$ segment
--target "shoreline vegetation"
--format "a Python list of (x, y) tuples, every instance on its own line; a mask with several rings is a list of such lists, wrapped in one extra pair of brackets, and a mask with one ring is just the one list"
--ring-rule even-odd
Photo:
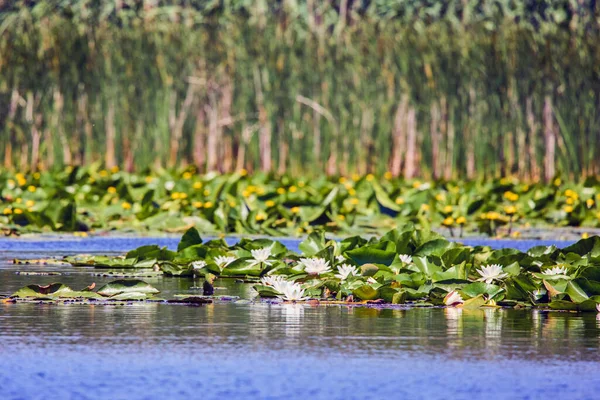
[(307, 302), (313, 305), (405, 305), (415, 307), (447, 306), (468, 309), (491, 308), (540, 309), (600, 312), (600, 237), (594, 236), (561, 249), (554, 246), (536, 246), (525, 252), (514, 249), (494, 250), (488, 246), (467, 246), (447, 240), (434, 232), (411, 228), (391, 230), (379, 238), (365, 239), (357, 235), (340, 241), (327, 239), (324, 232), (313, 232), (298, 245), (299, 253), (292, 252), (276, 239), (244, 239), (230, 246), (222, 239), (203, 241), (196, 228), (190, 228), (182, 237), (175, 252), (152, 244), (131, 250), (122, 256), (97, 256), (85, 255), (67, 256), (60, 260), (14, 260), (16, 264), (33, 262), (48, 266), (58, 262), (105, 271), (94, 275), (114, 277), (135, 277), (139, 279), (120, 279), (108, 283), (95, 291), (95, 283), (82, 290), (74, 290), (60, 282), (44, 286), (29, 285), (18, 290), (2, 302), (39, 301), (93, 303), (111, 301), (154, 301), (159, 290), (138, 278), (149, 276), (163, 276), (184, 279), (201, 277), (204, 296), (176, 295), (180, 302), (188, 304), (205, 304), (215, 299), (229, 301), (236, 300), (225, 296), (212, 297), (216, 278), (234, 279), (239, 283), (252, 284), (258, 298), (292, 302)]
[(390, 174), (394, 177), (448, 180), (514, 176), (530, 181), (544, 180), (550, 184), (559, 170), (567, 181), (600, 174), (600, 161), (595, 152), (600, 139), (600, 26), (598, 2), (538, 1), (362, 1), (344, 0), (325, 2), (291, 0), (279, 1), (157, 1), (21, 0), (0, 3), (0, 150), (5, 168), (26, 171), (61, 169), (66, 165), (100, 162), (109, 169), (118, 165), (129, 171), (153, 167), (195, 166), (199, 172), (231, 173), (242, 169), (298, 176)]
[(600, 184), (595, 177), (578, 182), (564, 182), (558, 176), (550, 183), (526, 183), (513, 177), (496, 179), (436, 181), (407, 180), (393, 177), (390, 172), (378, 177), (372, 174), (330, 177), (306, 178), (261, 173), (249, 174), (245, 169), (231, 174), (198, 174), (195, 169), (146, 171), (139, 174), (128, 173), (115, 167), (109, 170), (93, 165), (88, 167), (69, 167), (61, 171), (18, 173), (0, 170), (0, 228), (5, 235), (53, 232), (74, 232), (80, 235), (108, 232), (152, 232), (181, 233), (193, 226), (205, 235), (263, 235), (275, 237), (302, 237), (320, 229), (339, 237), (355, 235), (380, 235), (392, 229), (411, 226), (443, 232), (447, 237), (480, 236), (520, 238), (523, 232), (556, 228), (575, 229), (584, 237), (600, 228)]

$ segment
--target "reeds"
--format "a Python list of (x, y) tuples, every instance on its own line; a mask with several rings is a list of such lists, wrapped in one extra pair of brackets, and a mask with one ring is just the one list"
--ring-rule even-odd
[(24, 170), (94, 162), (139, 169), (150, 166), (171, 167), (194, 163), (200, 171), (228, 171), (240, 169), (316, 174), (384, 173), (440, 178), (516, 175), (528, 179), (550, 179), (557, 173), (573, 178), (600, 173), (600, 158), (595, 155), (600, 137), (600, 37), (597, 5), (543, 3), (538, 9), (529, 9), (519, 2), (495, 2), (495, 8), (474, 0), (437, 2), (441, 7), (406, 1), (375, 2), (369, 7), (350, 1), (325, 3), (310, 1), (257, 2), (245, 7), (233, 1), (212, 9), (207, 2), (46, 0), (5, 5), (0, 14), (0, 112), (0, 154), (4, 154), (4, 166)]

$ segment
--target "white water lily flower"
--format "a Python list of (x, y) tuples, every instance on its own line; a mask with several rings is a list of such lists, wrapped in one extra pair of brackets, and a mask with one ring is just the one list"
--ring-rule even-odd
[(368, 277), (366, 282), (369, 283), (374, 284), (378, 283), (376, 279), (372, 277)]
[(336, 277), (343, 281), (347, 279), (350, 276), (355, 276), (359, 273), (356, 267), (348, 264), (343, 264), (339, 266), (338, 267), (338, 272), (340, 272), (334, 276)]
[(281, 288), (282, 295), (278, 297), (286, 301), (301, 301), (309, 298), (304, 296), (305, 291), (299, 283), (289, 282), (290, 281), (285, 281)]
[(451, 291), (445, 296), (444, 300), (444, 304), (448, 306), (458, 305), (456, 304), (464, 303), (464, 301), (459, 293), (455, 291)]
[(222, 270), (237, 259), (236, 257), (232, 256), (218, 256), (214, 258), (214, 260), (215, 264)]
[(251, 250), (251, 254), (253, 258), (250, 262), (249, 266), (254, 266), (262, 263), (266, 265), (271, 266), (275, 260), (269, 259), (273, 245), (272, 246), (266, 247), (259, 249)]
[(541, 273), (548, 276), (557, 275), (565, 275), (567, 272), (567, 268), (563, 266), (558, 266), (544, 271)]
[(164, 185), (165, 189), (169, 191), (173, 190), (173, 189), (175, 186), (175, 182), (173, 181), (166, 181)]
[(493, 265), (483, 266), (479, 270), (475, 270), (482, 276), (476, 281), (484, 281), (488, 284), (492, 283), (494, 279), (495, 280), (500, 280), (508, 276), (509, 274), (503, 273), (502, 266), (498, 264), (491, 264)]
[(306, 273), (316, 275), (323, 274), (331, 271), (329, 264), (329, 262), (322, 258), (316, 257), (311, 258), (301, 258), (300, 261), (305, 267), (304, 269)]
[(207, 264), (206, 262), (201, 260), (202, 261), (196, 261), (192, 262), (192, 267), (194, 270), (198, 270), (204, 268)]
[(261, 279), (261, 283), (264, 285), (273, 287), (276, 291), (282, 294), (284, 289), (289, 283), (283, 276), (279, 275), (272, 275), (270, 276), (266, 276)]
[(343, 255), (339, 255), (335, 257), (338, 262), (344, 262), (346, 260), (344, 256)]
[(410, 255), (404, 254), (400, 254), (399, 257), (400, 261), (406, 264), (411, 264), (412, 262), (412, 258)]
[(596, 308), (599, 313), (600, 313), (600, 303), (598, 303), (597, 305), (596, 303)]

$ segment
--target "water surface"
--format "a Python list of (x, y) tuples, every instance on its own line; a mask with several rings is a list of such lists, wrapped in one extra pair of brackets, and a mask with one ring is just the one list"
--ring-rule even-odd
[[(433, 398), (548, 399), (597, 399), (600, 392), (600, 322), (594, 313), (573, 313), (507, 310), (411, 309), (385, 309), (330, 306), (314, 307), (297, 304), (243, 304), (223, 303), (199, 307), (157, 304), (135, 304), (119, 306), (75, 305), (0, 304), (0, 399), (99, 399), (225, 398), (230, 399), (429, 399)], [(156, 239), (94, 240), (44, 242), (0, 240), (0, 292), (8, 293), (27, 283), (47, 283), (59, 280), (77, 288), (86, 286), (92, 281), (100, 284), (111, 279), (93, 276), (88, 268), (25, 266), (9, 264), (9, 259), (88, 252), (120, 252)], [(195, 292), (190, 278), (153, 278), (148, 280), (166, 295)], [(226, 293), (248, 297), (253, 294), (248, 286), (229, 281), (218, 281)], [(16, 270), (40, 271), (45, 267), (63, 273), (58, 277), (15, 275)], [(164, 239), (163, 245), (172, 247), (178, 240)]]

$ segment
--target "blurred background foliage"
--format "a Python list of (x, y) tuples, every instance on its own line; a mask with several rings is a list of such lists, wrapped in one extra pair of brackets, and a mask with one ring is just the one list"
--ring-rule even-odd
[(600, 19), (597, 1), (571, 0), (443, 0), (305, 1), (97, 0), (0, 1), (0, 150), (5, 168), (24, 170), (49, 169), (101, 161), (107, 168), (119, 165), (130, 171), (150, 166), (176, 167), (194, 164), (200, 172), (246, 170), (310, 175), (390, 172), (394, 176), (454, 179), (514, 175), (527, 179), (550, 179), (558, 174), (573, 178), (600, 173), (600, 159), (596, 154), (600, 137)]

